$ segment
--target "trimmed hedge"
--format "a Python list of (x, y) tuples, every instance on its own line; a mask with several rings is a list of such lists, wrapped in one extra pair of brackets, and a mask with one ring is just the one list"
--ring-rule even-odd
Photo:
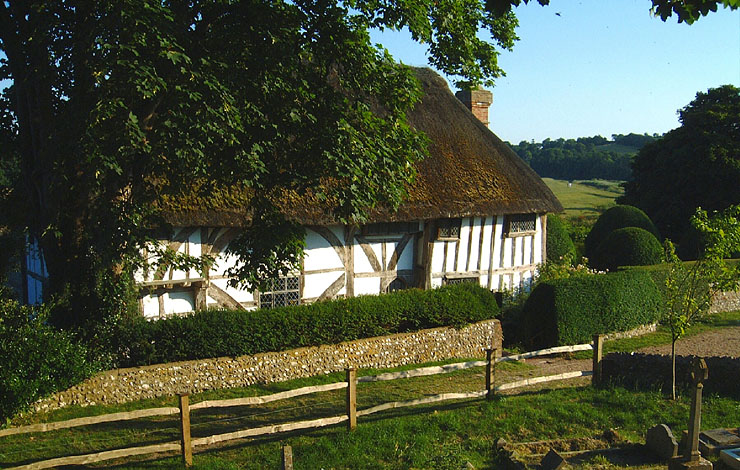
[(591, 267), (600, 270), (615, 270), (621, 266), (636, 266), (660, 264), (663, 260), (663, 248), (657, 238), (651, 233), (646, 230), (636, 227), (628, 227), (615, 230), (605, 237), (590, 260)]
[(498, 315), (499, 309), (494, 296), (490, 291), (475, 284), (464, 283), (426, 291), (411, 289), (378, 296), (363, 296), (304, 305), (252, 311), (216, 310), (201, 311), (188, 316), (151, 321), (139, 317), (122, 324), (118, 336), (118, 362), (121, 367), (225, 356), (236, 356), (325, 344), (332, 344), (364, 338), (445, 326), (461, 327), (470, 323), (493, 318)]
[(0, 299), (0, 399), (0, 422), (3, 422), (35, 401), (56, 391), (67, 389), (88, 377), (95, 371), (94, 365), (88, 361), (86, 349), (72, 339), (68, 333), (56, 329), (47, 323), (48, 311), (43, 305), (34, 307), (20, 305), (14, 300)]
[(635, 207), (626, 205), (617, 205), (604, 212), (595, 223), (585, 240), (585, 254), (587, 258), (591, 259), (604, 239), (615, 230), (627, 227), (636, 227), (644, 229), (651, 233), (659, 240), (661, 239), (658, 230), (648, 216), (641, 210)]
[(627, 271), (618, 273), (584, 276), (579, 276), (540, 283), (532, 292), (523, 309), (523, 319), (525, 335), (528, 347), (536, 349), (558, 345), (566, 345), (590, 342), (594, 334), (607, 333), (628, 330), (658, 321), (663, 311), (663, 300), (660, 292), (648, 274), (640, 271)]
[(576, 258), (576, 250), (563, 221), (559, 216), (552, 214), (547, 214), (546, 244), (547, 250), (546, 256), (548, 262), (562, 263), (564, 258), (569, 256), (571, 262)]

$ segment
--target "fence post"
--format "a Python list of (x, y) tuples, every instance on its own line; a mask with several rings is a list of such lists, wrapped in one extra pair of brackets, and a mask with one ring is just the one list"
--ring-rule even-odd
[(189, 396), (188, 394), (180, 394), (179, 397), (180, 419), (181, 429), (181, 448), (184, 465), (188, 467), (192, 466), (193, 461), (191, 440), (190, 425)]
[(495, 384), (495, 367), (496, 351), (495, 347), (494, 349), (486, 349), (486, 361), (487, 361), (485, 377), (486, 385), (486, 400), (493, 400), (495, 392), (494, 386)]
[(602, 379), (602, 361), (603, 339), (603, 335), (599, 334), (593, 336), (593, 365), (592, 369), (593, 373), (592, 378), (592, 385), (597, 385), (601, 383)]
[(356, 406), (356, 399), (357, 377), (355, 368), (347, 368), (346, 373), (347, 389), (346, 402), (348, 421), (348, 430), (353, 431), (357, 425)]
[(285, 445), (282, 449), (283, 464), (282, 469), (285, 470), (293, 470), (293, 460), (292, 447), (289, 445)]

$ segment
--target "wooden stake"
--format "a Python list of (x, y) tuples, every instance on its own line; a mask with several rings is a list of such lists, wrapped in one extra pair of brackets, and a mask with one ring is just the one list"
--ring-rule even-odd
[(282, 469), (285, 470), (293, 470), (293, 458), (292, 447), (288, 445), (284, 445), (282, 449), (283, 464)]
[(357, 377), (355, 368), (347, 368), (346, 370), (347, 392), (346, 399), (348, 422), (348, 430), (352, 431), (356, 428), (357, 424), (356, 397)]
[(495, 367), (496, 349), (486, 349), (486, 362), (487, 360), (485, 377), (486, 383), (486, 400), (493, 400), (495, 392), (494, 386), (495, 384)]
[(598, 334), (593, 336), (593, 366), (592, 385), (599, 385), (602, 380), (602, 361), (603, 339), (603, 335)]
[(188, 467), (192, 466), (193, 461), (191, 440), (190, 425), (189, 394), (180, 394), (179, 397), (180, 419), (181, 423), (181, 449), (184, 465)]

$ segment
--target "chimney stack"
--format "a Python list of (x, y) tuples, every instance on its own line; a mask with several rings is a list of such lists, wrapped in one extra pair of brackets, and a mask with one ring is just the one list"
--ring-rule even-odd
[(493, 100), (492, 93), (480, 87), (478, 89), (472, 90), (460, 90), (455, 95), (484, 125), (489, 126), (489, 108)]

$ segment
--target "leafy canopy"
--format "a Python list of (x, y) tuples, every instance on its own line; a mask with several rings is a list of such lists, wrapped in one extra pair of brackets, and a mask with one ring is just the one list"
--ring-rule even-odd
[(721, 210), (731, 205), (740, 203), (740, 138), (740, 89), (730, 85), (720, 87), (697, 93), (696, 99), (679, 111), (681, 127), (669, 132), (661, 139), (644, 147), (633, 162), (633, 180), (625, 185), (625, 194), (621, 202), (639, 207), (649, 215), (664, 235), (681, 242), (691, 229), (690, 219), (698, 206), (710, 211)]

